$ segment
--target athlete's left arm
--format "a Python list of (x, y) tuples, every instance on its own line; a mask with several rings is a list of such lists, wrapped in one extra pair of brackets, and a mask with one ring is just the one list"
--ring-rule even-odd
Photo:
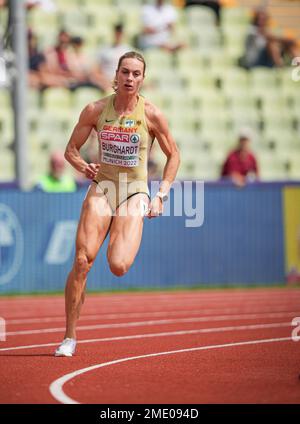
[[(161, 182), (159, 191), (167, 195), (176, 176), (180, 162), (180, 155), (179, 150), (173, 137), (170, 132), (166, 118), (158, 108), (153, 105), (149, 105), (147, 116), (148, 126), (151, 134), (157, 139), (159, 144), (167, 159), (163, 172), (163, 177)], [(162, 214), (163, 210), (163, 204), (161, 198), (156, 197), (150, 202), (148, 217), (150, 218)]]
[(167, 120), (163, 114), (158, 108), (153, 106), (150, 111), (151, 115), (151, 120), (149, 119), (151, 123), (151, 131), (158, 141), (160, 147), (165, 155), (166, 155), (167, 159), (163, 172), (163, 176), (162, 181), (160, 187), (160, 191), (167, 194), (169, 191), (172, 184), (176, 177), (180, 162), (180, 155), (179, 150), (173, 137), (169, 129), (168, 125)]

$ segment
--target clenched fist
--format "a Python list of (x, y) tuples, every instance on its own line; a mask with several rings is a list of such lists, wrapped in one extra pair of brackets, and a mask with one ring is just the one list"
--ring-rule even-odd
[(90, 165), (89, 163), (85, 169), (84, 173), (86, 177), (86, 178), (91, 179), (91, 180), (95, 178), (97, 174), (100, 167), (100, 164), (90, 163)]
[(153, 200), (151, 202), (149, 206), (147, 217), (150, 219), (162, 215), (163, 211), (163, 203), (161, 199), (159, 197), (155, 196)]

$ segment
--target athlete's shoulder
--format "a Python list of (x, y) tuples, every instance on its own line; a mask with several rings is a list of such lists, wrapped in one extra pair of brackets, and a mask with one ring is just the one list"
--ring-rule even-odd
[(168, 128), (168, 123), (166, 118), (160, 108), (155, 105), (150, 101), (145, 99), (145, 115), (149, 131), (150, 134), (154, 134), (155, 135), (158, 133), (166, 133), (169, 131)]
[(110, 95), (93, 102), (87, 105), (88, 110), (91, 112), (97, 113), (101, 113), (104, 109), (106, 105), (109, 101), (111, 97), (111, 95)]
[(90, 103), (85, 106), (81, 113), (80, 118), (81, 120), (85, 121), (89, 121), (96, 122), (99, 117), (99, 116), (103, 111), (106, 105), (109, 100), (110, 96), (106, 96), (106, 97)]
[(161, 110), (155, 105), (150, 101), (147, 99), (145, 99), (145, 112), (146, 116), (151, 122), (154, 121), (154, 122), (159, 121), (162, 117), (163, 119), (163, 114)]

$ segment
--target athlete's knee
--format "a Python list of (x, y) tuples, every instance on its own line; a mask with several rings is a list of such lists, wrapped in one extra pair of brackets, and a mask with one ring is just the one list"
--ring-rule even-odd
[(76, 254), (75, 259), (74, 267), (77, 274), (86, 276), (88, 273), (92, 265), (92, 261), (90, 260), (89, 259), (86, 254), (78, 253), (80, 254)]
[(131, 265), (132, 264), (125, 260), (109, 260), (109, 264), (111, 272), (115, 275), (119, 277), (120, 277), (126, 274), (128, 271)]

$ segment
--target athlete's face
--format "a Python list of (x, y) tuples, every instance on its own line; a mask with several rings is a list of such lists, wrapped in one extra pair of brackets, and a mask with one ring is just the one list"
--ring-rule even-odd
[(122, 60), (119, 70), (116, 73), (116, 77), (118, 90), (124, 92), (133, 93), (138, 92), (143, 82), (144, 78), (144, 64), (140, 60), (133, 58), (127, 58)]

